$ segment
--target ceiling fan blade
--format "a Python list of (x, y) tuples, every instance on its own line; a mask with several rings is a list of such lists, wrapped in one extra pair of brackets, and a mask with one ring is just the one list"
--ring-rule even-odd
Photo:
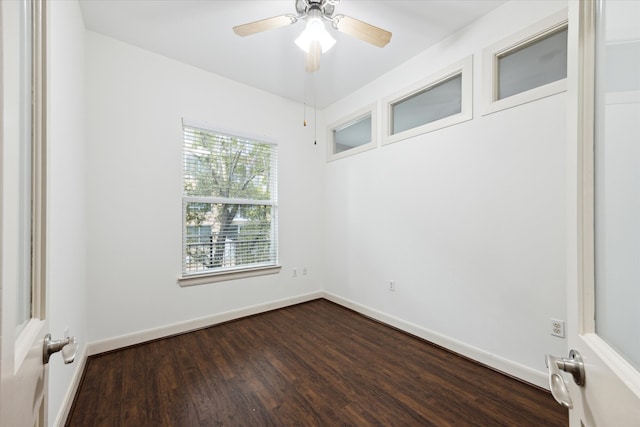
[(287, 14), (248, 23), (233, 27), (233, 31), (238, 35), (243, 37), (281, 27), (295, 23), (298, 19), (295, 15)]
[(313, 72), (317, 71), (320, 67), (321, 46), (319, 41), (315, 40), (311, 42), (308, 53), (307, 52), (305, 63), (305, 72)]
[(392, 33), (372, 25), (348, 16), (340, 15), (334, 16), (333, 27), (342, 32), (379, 47), (383, 47), (387, 45), (391, 39)]

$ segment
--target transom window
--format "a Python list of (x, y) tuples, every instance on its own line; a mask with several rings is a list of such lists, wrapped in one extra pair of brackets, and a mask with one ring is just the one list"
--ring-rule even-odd
[(333, 130), (334, 154), (338, 154), (371, 142), (371, 129), (372, 119), (370, 113), (365, 116), (358, 119), (338, 129)]
[(388, 144), (458, 124), (472, 119), (472, 57), (470, 56), (441, 70), (426, 78), (383, 100), (386, 112), (386, 119), (383, 124), (383, 144)]
[(462, 108), (462, 73), (460, 73), (395, 103), (391, 104), (391, 134), (393, 135), (460, 113)]
[(377, 146), (377, 126), (376, 122), (377, 110), (376, 105), (372, 104), (349, 115), (329, 125), (328, 130), (328, 161), (334, 160), (373, 149)]
[(566, 87), (568, 48), (568, 29), (567, 12), (564, 10), (541, 21), (483, 50), (483, 114), (491, 113), (533, 101), (565, 91)]
[(501, 54), (497, 56), (498, 84), (496, 98), (501, 99), (566, 78), (567, 74), (567, 40), (568, 28), (564, 26), (559, 29), (514, 49)]

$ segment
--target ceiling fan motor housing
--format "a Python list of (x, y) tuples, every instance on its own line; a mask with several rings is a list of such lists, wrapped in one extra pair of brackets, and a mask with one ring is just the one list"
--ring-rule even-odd
[(335, 10), (335, 6), (340, 0), (296, 0), (296, 10), (300, 18), (306, 17), (311, 11), (316, 10), (320, 12), (322, 16), (330, 20)]

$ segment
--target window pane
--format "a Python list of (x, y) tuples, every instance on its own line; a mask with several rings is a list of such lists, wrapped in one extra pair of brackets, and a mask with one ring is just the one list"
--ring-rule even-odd
[(372, 120), (370, 114), (340, 128), (333, 130), (333, 140), (334, 144), (333, 149), (334, 154), (340, 153), (360, 146), (371, 142), (371, 138)]
[(392, 105), (392, 135), (417, 127), (460, 113), (462, 108), (462, 75), (459, 74), (436, 85), (423, 90)]
[(640, 14), (640, 2), (614, 2), (601, 2), (601, 10), (596, 19), (596, 81), (595, 148), (595, 323), (596, 333), (633, 366), (640, 370), (640, 195), (637, 187), (640, 180), (640, 95), (640, 43), (637, 39), (640, 29)]
[(272, 170), (273, 156), (271, 144), (250, 141), (236, 137), (211, 132), (199, 129), (184, 127), (184, 196), (218, 197), (257, 200), (270, 200), (272, 189), (270, 185)]
[(567, 77), (567, 27), (558, 31), (498, 57), (498, 99), (502, 99)]
[(273, 219), (275, 207), (266, 205), (246, 205), (232, 204), (188, 202), (185, 207), (185, 218), (186, 226), (184, 264), (184, 272), (189, 274), (214, 270), (220, 270), (244, 267), (251, 267), (276, 264), (275, 223)]
[(606, 86), (606, 92), (621, 92), (640, 91), (640, 40), (625, 40), (610, 43), (603, 47), (604, 51), (603, 54), (606, 59), (604, 62), (605, 72), (604, 78), (606, 79), (602, 84)]

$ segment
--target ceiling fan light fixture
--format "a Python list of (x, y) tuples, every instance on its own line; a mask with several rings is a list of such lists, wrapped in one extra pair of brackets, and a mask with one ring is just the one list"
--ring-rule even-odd
[(307, 23), (305, 30), (301, 34), (294, 42), (304, 51), (308, 53), (309, 52), (312, 41), (319, 41), (321, 48), (323, 54), (334, 45), (336, 41), (327, 31), (321, 18), (316, 17), (312, 17)]

